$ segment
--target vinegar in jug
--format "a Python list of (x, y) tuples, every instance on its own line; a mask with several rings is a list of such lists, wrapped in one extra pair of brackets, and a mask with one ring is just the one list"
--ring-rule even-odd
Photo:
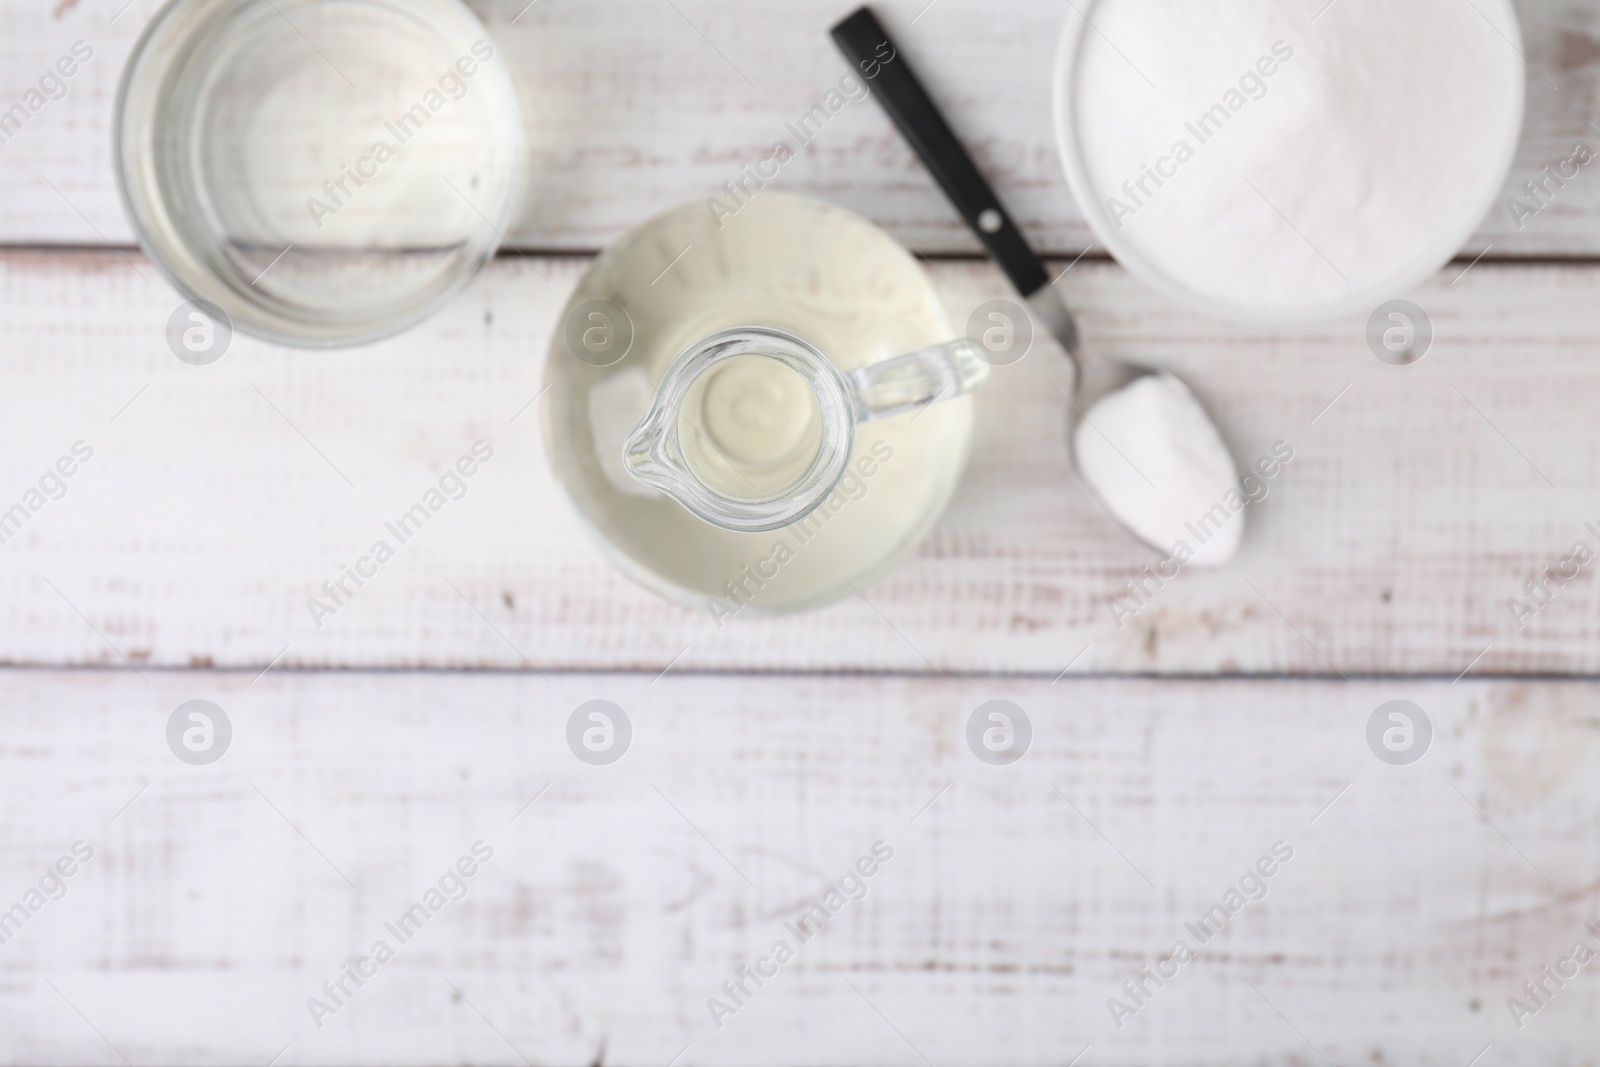
[[(850, 211), (806, 198), (762, 189), (731, 215), (698, 202), (670, 210), (633, 231), (599, 257), (573, 293), (552, 341), (543, 406), (546, 444), (555, 472), (602, 548), (626, 572), (653, 590), (718, 620), (793, 610), (833, 601), (878, 578), (917, 546), (946, 506), (965, 466), (973, 419), (967, 396), (858, 426), (845, 478), (820, 506), (788, 527), (757, 533), (726, 530), (693, 515), (674, 500), (635, 479), (622, 462), (623, 444), (649, 409), (664, 371), (689, 346), (720, 329), (757, 325), (789, 331), (815, 346), (842, 371), (947, 341), (955, 334), (922, 267), (892, 238)], [(756, 499), (780, 491), (799, 476), (817, 453), (821, 430), (817, 398), (799, 375), (766, 356), (739, 356), (696, 378), (678, 413), (685, 462), (705, 485), (730, 497)], [(585, 338), (600, 338), (599, 352), (585, 350)]]

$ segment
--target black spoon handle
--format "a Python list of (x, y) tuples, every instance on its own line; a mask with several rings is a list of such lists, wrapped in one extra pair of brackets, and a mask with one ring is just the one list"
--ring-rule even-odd
[(1028, 244), (919, 81), (908, 62), (870, 9), (864, 6), (833, 27), (831, 33), (842, 53), (863, 73), (876, 66), (877, 74), (868, 78), (877, 99), (967, 223), (1024, 298), (1047, 286), (1049, 278), (1041, 261)]

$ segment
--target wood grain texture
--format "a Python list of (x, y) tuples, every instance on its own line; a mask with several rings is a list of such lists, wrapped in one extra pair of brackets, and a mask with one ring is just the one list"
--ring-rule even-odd
[[(523, 11), (526, 0), (476, 0), (473, 4), (516, 72), (534, 143), (534, 197), (512, 239), (524, 248), (593, 251), (660, 209), (713, 195), (787, 136), (783, 125), (816, 105), (846, 71), (825, 31), (854, 4), (785, 0), (753, 4), (730, 0), (544, 0)], [(1066, 5), (1053, 0), (1013, 0), (999, 8), (979, 0), (895, 0), (877, 7), (1030, 238), (1047, 251), (1074, 256), (1091, 239), (1060, 174), (1050, 116), (1050, 74)], [(110, 160), (110, 124), (117, 77), (141, 25), (156, 9), (150, 0), (84, 2), (10, 4), (0, 11), (0, 109), (11, 106), (76, 39), (96, 50), (63, 99), (48, 103), (0, 153), (0, 242), (86, 244), (133, 241), (115, 192)], [(978, 247), (875, 106), (864, 100), (846, 107), (776, 180), (780, 188), (821, 197), (887, 222), (923, 253), (978, 252)], [(1519, 0), (1526, 54), (1531, 62), (1525, 132), (1508, 191), (1571, 154), (1577, 140), (1600, 146), (1600, 69), (1600, 12), (1571, 0)], [(1522, 228), (1502, 205), (1463, 250), (1469, 257), (1492, 244), (1491, 256), (1600, 255), (1600, 180), (1586, 171)], [(1322, 0), (1295, 0), (1312, 15)]]
[[(1090, 1044), (1094, 1064), (1399, 1063), (1460, 1067), (1492, 1043), (1487, 1063), (1591, 1064), (1600, 985), (1586, 973), (1517, 1031), (1504, 1002), (1570, 948), (1600, 911), (1599, 690), (1592, 684), (1086, 681), (565, 676), (249, 674), (0, 672), (0, 700), (14, 712), (0, 741), (0, 902), (9, 908), (76, 839), (96, 854), (0, 951), (0, 1060), (41, 1064), (264, 1064), (287, 1046), (280, 1064), (668, 1064), (923, 1064), (1064, 1064)], [(880, 839), (894, 850), (866, 890), (719, 1030), (705, 1002)], [(1294, 851), (1253, 903), (1119, 1031), (1105, 1005), (1125, 980), (1156, 960), (1278, 840)], [(1378, 703), (1401, 696), (1424, 706), (1436, 729), (1432, 750), (1409, 768), (1383, 765), (1367, 750), (1363, 727)], [(209, 768), (183, 765), (166, 748), (163, 726), (178, 703), (201, 696), (225, 707), (236, 731), (227, 755)], [(969, 712), (996, 697), (1023, 706), (1036, 733), (1023, 761), (1003, 769), (978, 762), (960, 739)], [(596, 697), (624, 706), (636, 731), (626, 757), (607, 768), (580, 764), (562, 740), (568, 714)], [(384, 930), (479, 838), (495, 850), (468, 887), (403, 946)], [(386, 936), (397, 956), (318, 1029), (305, 1005), (323, 981)]]
[[(1155, 557), (1124, 537), (1080, 492), (1063, 447), (1068, 366), (1047, 340), (978, 394), (973, 457), (953, 505), (917, 554), (858, 599), (801, 617), (725, 621), (663, 602), (624, 579), (591, 545), (547, 467), (535, 398), (555, 316), (587, 261), (503, 259), (435, 319), (393, 341), (345, 353), (291, 352), (239, 338), (221, 363), (195, 368), (174, 359), (163, 333), (177, 299), (146, 263), (103, 253), (11, 253), (0, 258), (0, 345), (0, 511), (19, 501), (78, 439), (96, 454), (0, 551), (0, 656), (11, 664), (265, 667), (397, 667), (1034, 672), (1086, 671), (1310, 674), (1600, 671), (1600, 591), (1588, 566), (1521, 629), (1506, 604), (1540, 568), (1556, 564), (1599, 516), (1600, 432), (1590, 410), (1600, 383), (1597, 268), (1480, 265), (1411, 294), (1430, 312), (1437, 339), (1422, 362), (1400, 369), (1374, 359), (1359, 320), (1283, 334), (1224, 325), (1172, 308), (1113, 265), (1081, 263), (1062, 282), (1092, 345), (1182, 372), (1212, 409), (1245, 464), (1287, 441), (1296, 454), (1250, 511), (1243, 554), (1222, 571), (1186, 570), (1121, 625), (1109, 606)], [(480, 438), (498, 450), (479, 476), (343, 610), (317, 627), (306, 603)], [(942, 262), (931, 267), (954, 322), (1007, 289), (987, 264)]]
[[(1523, 229), (1497, 210), (1463, 252), (1488, 259), (1418, 289), (1437, 336), (1421, 364), (1395, 369), (1372, 358), (1360, 319), (1277, 333), (1211, 322), (1171, 307), (1110, 263), (1081, 261), (1061, 281), (1093, 346), (1182, 371), (1247, 462), (1284, 440), (1295, 448), (1229, 569), (1181, 574), (1120, 628), (1107, 605), (1154, 558), (1126, 540), (1079, 492), (1063, 448), (1065, 364), (1046, 341), (979, 394), (973, 460), (955, 503), (916, 556), (859, 599), (800, 617), (716, 624), (632, 586), (591, 546), (547, 470), (535, 397), (558, 313), (587, 258), (505, 256), (439, 316), (392, 342), (337, 354), (288, 351), (242, 339), (210, 368), (175, 361), (162, 335), (178, 299), (145, 259), (116, 249), (0, 251), (0, 515), (82, 441), (94, 454), (0, 549), (0, 665), (0, 757), (0, 920), (79, 839), (95, 854), (0, 950), (0, 1062), (38, 1065), (789, 1064), (1593, 1065), (1600, 987), (1588, 971), (1518, 1030), (1505, 1005), (1600, 919), (1600, 687), (1551, 676), (1600, 672), (1600, 596), (1590, 564), (1520, 628), (1506, 602), (1600, 523), (1598, 267), (1496, 266), (1497, 258), (1600, 255), (1600, 182), (1589, 169)], [(844, 72), (824, 30), (854, 3), (711, 0), (474, 0), (518, 79), (535, 133), (535, 197), (513, 240), (526, 249), (589, 252), (661, 208), (710, 195), (755, 159)], [(0, 153), (0, 245), (130, 243), (108, 160), (114, 84), (150, 0), (53, 0), (0, 7), (0, 111), (80, 38), (96, 56)], [(896, 0), (878, 7), (1033, 240), (1067, 258), (1089, 241), (1057, 166), (1046, 99), (1061, 3)], [(848, 106), (777, 182), (864, 213), (925, 254), (977, 249), (872, 103)], [(1522, 0), (1530, 106), (1512, 187), (1600, 134), (1600, 11), (1572, 0)], [(320, 630), (305, 601), (480, 438), (496, 450), (470, 488)], [(895, 851), (868, 888), (719, 1030), (706, 1003), (880, 839)], [(1295, 854), (1253, 903), (1120, 1030), (1106, 1008), (1278, 840)], [(320, 1029), (305, 1002), (375, 940), (480, 838), (495, 858)], [(1399, 696), (1425, 707), (1436, 737), (1420, 764), (1390, 768), (1368, 751), (1364, 727), (1377, 704)], [(969, 753), (962, 730), (977, 705), (1000, 697), (1025, 708), (1036, 736), (1019, 765), (991, 768)], [(586, 767), (566, 749), (567, 717), (591, 698), (625, 706), (636, 737), (621, 763)], [(166, 748), (167, 717), (194, 697), (224, 705), (236, 734), (223, 761), (191, 768)], [(986, 264), (934, 260), (928, 266), (958, 327), (982, 300), (1012, 295)], [(1082, 678), (1084, 674), (1311, 674), (1319, 678)]]

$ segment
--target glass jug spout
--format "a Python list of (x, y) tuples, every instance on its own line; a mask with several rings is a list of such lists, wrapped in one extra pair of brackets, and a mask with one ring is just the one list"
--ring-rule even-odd
[(654, 404), (624, 445), (624, 466), (634, 478), (667, 494), (705, 522), (733, 531), (758, 532), (783, 528), (809, 514), (833, 492), (848, 471), (856, 424), (910, 412), (972, 391), (984, 382), (990, 370), (975, 343), (961, 339), (842, 372), (814, 345), (793, 333), (767, 326), (746, 326), (719, 331), (693, 344), (673, 362), (660, 382)]

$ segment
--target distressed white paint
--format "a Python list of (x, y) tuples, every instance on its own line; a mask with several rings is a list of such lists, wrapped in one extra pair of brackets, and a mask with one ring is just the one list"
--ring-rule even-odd
[[(8, 905), (77, 838), (97, 855), (0, 955), (0, 1058), (15, 1063), (118, 1063), (107, 1041), (135, 1064), (264, 1064), (289, 1043), (282, 1064), (522, 1063), (474, 1007), (532, 1063), (611, 1063), (661, 1066), (689, 1044), (683, 1064), (922, 1063), (849, 982), (935, 1065), (1065, 1063), (1091, 1042), (1098, 1064), (1303, 1064), (1322, 1060), (1246, 983), (1252, 983), (1331, 1061), (1464, 1065), (1490, 1042), (1496, 1063), (1586, 1064), (1600, 1001), (1600, 975), (1576, 981), (1518, 1034), (1504, 1002), (1600, 915), (1596, 689), (1594, 684), (1049, 681), (612, 675), (270, 674), (252, 684), (249, 673), (0, 672), (9, 725), (0, 740), (0, 901)], [(895, 850), (868, 890), (719, 1032), (705, 1001), (880, 838)], [(444, 908), (384, 970), (318, 1031), (304, 1002), (480, 837), (496, 849), (462, 901)], [(1119, 1032), (1105, 1004), (1125, 979), (1160, 956), (1278, 839), (1295, 851), (1255, 904)], [(1435, 723), (1435, 747), (1411, 768), (1383, 765), (1367, 750), (1363, 727), (1374, 706), (1399, 695), (1420, 703)], [(1007, 769), (980, 764), (959, 738), (969, 712), (995, 697), (1023, 706), (1036, 731), (1031, 751)], [(210, 768), (184, 766), (164, 747), (163, 724), (181, 700), (216, 700), (235, 725), (232, 749)], [(635, 725), (633, 748), (610, 768), (579, 764), (562, 740), (568, 714), (595, 697), (624, 706)]]
[[(28, 1064), (337, 1064), (538, 1063), (698, 1064), (1037, 1064), (1142, 1064), (1469, 1063), (1590, 1063), (1600, 986), (1581, 978), (1517, 1033), (1504, 1003), (1600, 914), (1593, 682), (1449, 680), (1459, 672), (1590, 673), (1600, 670), (1595, 577), (1587, 571), (1519, 632), (1504, 602), (1596, 521), (1597, 268), (1496, 265), (1500, 254), (1594, 255), (1600, 248), (1600, 184), (1587, 172), (1521, 232), (1501, 211), (1464, 251), (1494, 250), (1456, 282), (1457, 267), (1410, 295), (1431, 313), (1438, 339), (1421, 364), (1391, 369), (1366, 351), (1361, 320), (1268, 334), (1177, 312), (1113, 266), (1084, 260), (1062, 282), (1093, 344), (1183, 371), (1248, 460), (1282, 438), (1296, 447), (1231, 569), (1183, 576), (1119, 631), (1105, 602), (1149, 560), (1081, 499), (1062, 449), (1064, 367), (1047, 342), (981, 394), (972, 468), (952, 509), (917, 556), (858, 601), (802, 617), (716, 627), (622, 580), (583, 539), (544, 463), (532, 398), (558, 311), (586, 260), (503, 258), (454, 305), (404, 338), (349, 353), (289, 352), (243, 340), (213, 368), (180, 365), (161, 336), (177, 299), (142, 257), (105, 250), (0, 253), (0, 508), (13, 502), (80, 438), (96, 455), (0, 554), (0, 663), (101, 669), (0, 670), (0, 906), (9, 906), (77, 838), (97, 855), (0, 955), (0, 1060)], [(848, 4), (542, 0), (479, 5), (534, 108), (540, 193), (515, 238), (528, 248), (593, 250), (656, 209), (714, 193), (842, 73), (824, 31)], [(110, 96), (147, 2), (65, 0), (0, 9), (1, 108), (77, 38), (97, 57), (0, 155), (0, 242), (93, 245), (130, 240), (109, 174)], [(1027, 229), (1042, 246), (1074, 255), (1088, 238), (1057, 171), (1044, 99), (1060, 4), (950, 0), (879, 7)], [(779, 181), (886, 221), (920, 251), (972, 251), (970, 240), (873, 105), (849, 107)], [(1524, 0), (1530, 75), (1530, 112), (1515, 184), (1596, 133), (1600, 16), (1582, 5)], [(472, 489), (320, 632), (303, 600), (479, 437), (498, 451)], [(897, 850), (871, 890), (719, 1032), (704, 1001), (879, 837)], [(1104, 1004), (1278, 838), (1297, 851), (1268, 894), (1119, 1033)], [(304, 1002), (480, 836), (498, 850), (471, 887), (319, 1032)], [(1000, 696), (1026, 707), (1038, 736), (1021, 765), (989, 769), (963, 750), (958, 727), (977, 704)], [(1438, 730), (1434, 751), (1413, 768), (1385, 767), (1366, 750), (1362, 726), (1377, 703), (1401, 695), (1424, 705)], [(635, 750), (610, 769), (578, 764), (561, 739), (571, 709), (591, 698), (615, 699), (634, 716)], [(229, 756), (209, 769), (180, 765), (162, 739), (171, 709), (194, 696), (220, 701), (238, 730)], [(955, 323), (1006, 286), (982, 264), (931, 264)], [(1072, 672), (1318, 673), (1320, 681), (1050, 679)], [(512, 673), (292, 673), (288, 669), (422, 666)], [(1340, 681), (1339, 672), (1435, 673), (1437, 680)]]
[[(710, 196), (786, 138), (785, 124), (818, 104), (846, 71), (826, 32), (853, 5), (812, 0), (539, 0), (474, 2), (518, 78), (534, 144), (535, 194), (514, 239), (528, 249), (596, 250), (658, 209)], [(1068, 7), (1058, 0), (1012, 0), (1000, 6), (975, 0), (894, 0), (876, 7), (1031, 239), (1047, 250), (1075, 255), (1090, 237), (1062, 178), (1053, 142), (1049, 94), (1056, 41)], [(150, 0), (45, 0), (0, 8), (0, 108), (9, 107), (76, 39), (89, 42), (96, 56), (71, 82), (66, 98), (47, 104), (0, 153), (0, 242), (93, 244), (131, 241), (110, 170), (110, 124), (117, 77), (138, 31), (157, 6)], [(890, 223), (923, 252), (976, 252), (978, 247), (875, 105), (866, 100), (847, 107), (777, 179), (782, 188), (817, 195)], [(1520, 0), (1528, 59), (1528, 122), (1509, 189), (1570, 155), (1577, 139), (1600, 146), (1600, 133), (1586, 124), (1600, 119), (1600, 18), (1592, 6), (1556, 0)], [(1462, 251), (1470, 257), (1492, 243), (1492, 255), (1600, 253), (1600, 177), (1587, 170), (1521, 229), (1502, 204)], [(1293, 0), (1311, 18), (1325, 0)]]
[[(1184, 573), (1120, 628), (1108, 604), (1154, 557), (1120, 534), (1080, 493), (1064, 451), (1066, 363), (1047, 341), (979, 394), (973, 459), (954, 504), (917, 555), (857, 600), (798, 618), (728, 622), (663, 603), (619, 576), (591, 546), (547, 470), (535, 406), (553, 320), (585, 261), (503, 259), (442, 314), (398, 339), (349, 353), (288, 352), (241, 339), (219, 364), (192, 368), (170, 355), (162, 331), (177, 301), (147, 263), (102, 253), (1, 256), (0, 499), (9, 506), (78, 438), (97, 450), (61, 501), (48, 504), (0, 553), (0, 653), (8, 663), (263, 667), (288, 646), (283, 665), (641, 668), (1060, 672), (1088, 645), (1076, 670), (1455, 674), (1480, 671), (1593, 672), (1600, 667), (1595, 621), (1600, 595), (1590, 567), (1520, 632), (1506, 604), (1539, 567), (1555, 563), (1600, 515), (1596, 470), (1600, 270), (1479, 264), (1452, 285), (1453, 270), (1412, 295), (1431, 312), (1437, 340), (1421, 363), (1396, 369), (1373, 358), (1360, 319), (1280, 334), (1220, 324), (1171, 308), (1114, 266), (1082, 262), (1062, 282), (1092, 344), (1183, 372), (1214, 411), (1239, 457), (1250, 463), (1283, 439), (1297, 454), (1249, 516), (1243, 554), (1222, 571)], [(452, 504), (339, 614), (316, 627), (306, 604), (480, 437), (498, 450), (463, 500)], [(983, 264), (942, 262), (931, 267), (956, 323), (982, 300), (1007, 295), (999, 274)]]

